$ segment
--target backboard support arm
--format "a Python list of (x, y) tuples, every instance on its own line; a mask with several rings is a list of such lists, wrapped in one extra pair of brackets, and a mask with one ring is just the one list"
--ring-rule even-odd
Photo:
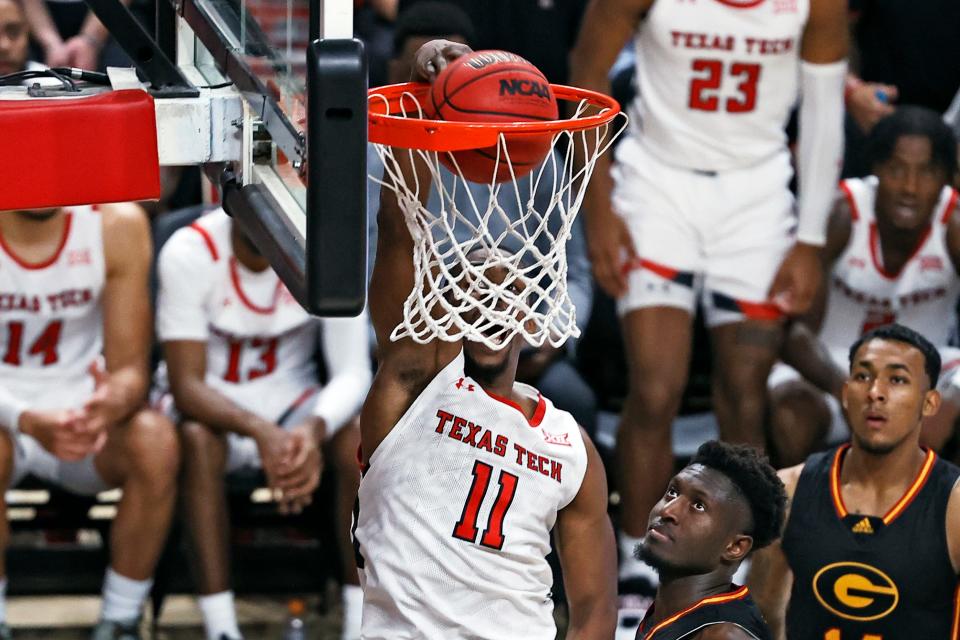
[(156, 98), (197, 97), (200, 92), (186, 78), (151, 35), (119, 0), (86, 0), (89, 7), (131, 59), (136, 68), (151, 85), (151, 94)]

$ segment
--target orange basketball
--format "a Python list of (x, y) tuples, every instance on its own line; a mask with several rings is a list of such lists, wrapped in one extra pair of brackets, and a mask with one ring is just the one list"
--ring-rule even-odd
[[(430, 118), (449, 121), (501, 123), (556, 120), (558, 116), (557, 100), (547, 79), (535, 66), (516, 54), (497, 50), (484, 50), (467, 54), (450, 63), (435, 79), (425, 111)], [(502, 182), (510, 179), (511, 173), (502, 151), (500, 165), (496, 163), (498, 148), (494, 146), (486, 148), (451, 152), (466, 180), (479, 183)], [(542, 162), (551, 148), (552, 132), (526, 134), (511, 134), (506, 136), (507, 151), (517, 177), (526, 175)], [(442, 152), (439, 159), (455, 174), (456, 169), (448, 154)]]

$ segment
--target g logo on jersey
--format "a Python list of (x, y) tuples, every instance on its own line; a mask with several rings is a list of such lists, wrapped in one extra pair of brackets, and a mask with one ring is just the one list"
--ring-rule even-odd
[(844, 619), (860, 621), (871, 621), (884, 617), (894, 610), (899, 601), (899, 593), (896, 585), (891, 578), (881, 571), (869, 565), (855, 562), (837, 562), (824, 567), (817, 572), (813, 579), (813, 589), (816, 599), (830, 612)]

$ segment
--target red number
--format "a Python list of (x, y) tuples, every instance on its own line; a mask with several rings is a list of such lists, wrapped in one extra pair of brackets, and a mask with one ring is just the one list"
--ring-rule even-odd
[(704, 96), (704, 91), (719, 91), (722, 81), (723, 65), (721, 61), (715, 60), (695, 59), (692, 63), (692, 71), (697, 72), (707, 71), (706, 76), (693, 78), (690, 85), (689, 108), (704, 111), (717, 111), (719, 103), (718, 95)]
[(257, 369), (253, 369), (248, 372), (248, 380), (252, 380), (270, 374), (276, 369), (277, 361), (277, 354), (278, 338), (263, 339), (257, 338), (251, 341), (251, 347), (262, 349), (259, 358), (263, 366)]
[[(722, 61), (711, 59), (694, 59), (691, 65), (693, 73), (707, 72), (705, 75), (691, 79), (688, 108), (711, 112), (718, 111), (720, 107), (719, 91), (721, 87), (724, 70)], [(754, 110), (756, 105), (757, 91), (761, 70), (760, 64), (735, 62), (730, 65), (729, 74), (742, 80), (737, 86), (738, 95), (725, 99), (724, 108), (727, 113), (746, 113)]]
[(476, 525), (479, 511), (487, 490), (492, 472), (492, 466), (476, 461), (472, 471), (473, 481), (460, 519), (455, 526), (453, 533), (454, 537), (470, 542), (475, 542), (478, 532)]
[(865, 334), (871, 330), (878, 327), (896, 322), (896, 313), (873, 310), (869, 310), (867, 313), (861, 329), (861, 335)]
[[(476, 460), (472, 473), (473, 479), (462, 514), (453, 531), (453, 537), (469, 542), (475, 542), (479, 532), (477, 526), (478, 514), (487, 492), (493, 471), (492, 466)], [(503, 522), (515, 495), (519, 477), (501, 470), (498, 481), (500, 488), (490, 512), (484, 533), (480, 540), (481, 545), (498, 550), (502, 549), (505, 539), (503, 532)]]
[[(255, 349), (260, 349), (259, 359), (262, 364), (261, 367), (249, 370), (246, 375), (246, 380), (249, 381), (270, 374), (276, 369), (277, 359), (278, 338), (254, 338), (249, 341), (249, 346)], [(230, 340), (227, 370), (224, 376), (224, 380), (231, 383), (241, 383), (240, 365), (246, 340)]]
[(730, 74), (735, 77), (741, 77), (742, 81), (736, 86), (741, 95), (737, 98), (728, 98), (726, 102), (726, 110), (730, 113), (744, 113), (753, 111), (756, 105), (757, 89), (761, 68), (760, 64), (734, 63), (730, 66)]
[[(31, 356), (42, 355), (42, 366), (48, 366), (59, 362), (58, 347), (62, 326), (62, 320), (57, 320), (48, 324), (27, 351), (27, 355)], [(10, 321), (8, 325), (8, 341), (6, 353), (2, 362), (18, 367), (21, 363), (21, 347), (23, 339), (24, 323), (20, 321)]]
[(8, 346), (7, 351), (3, 359), (4, 363), (15, 366), (20, 366), (20, 354), (23, 330), (23, 322), (8, 322)]

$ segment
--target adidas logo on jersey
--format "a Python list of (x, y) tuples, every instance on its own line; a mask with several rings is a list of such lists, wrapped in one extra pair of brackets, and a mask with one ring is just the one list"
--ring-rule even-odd
[(852, 529), (853, 533), (868, 535), (873, 534), (874, 530), (870, 522), (869, 518), (865, 517), (855, 524)]

